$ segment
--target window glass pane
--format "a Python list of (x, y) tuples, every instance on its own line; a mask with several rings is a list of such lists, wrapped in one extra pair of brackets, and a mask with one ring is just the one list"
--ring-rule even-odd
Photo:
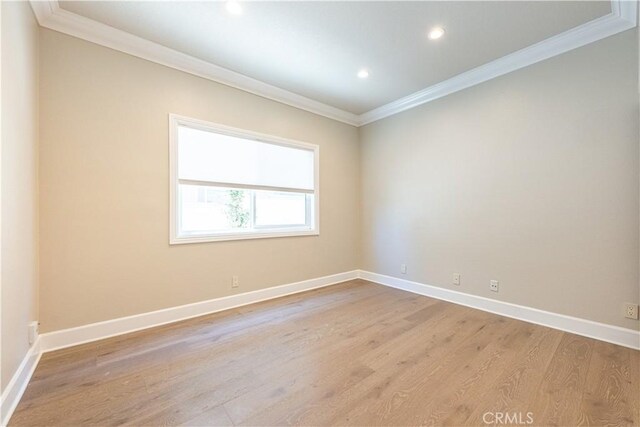
[(255, 218), (256, 226), (286, 226), (295, 225), (304, 226), (307, 222), (307, 198), (313, 196), (297, 193), (263, 191), (255, 191)]
[(251, 199), (250, 190), (244, 190), (181, 184), (179, 188), (179, 200), (180, 230), (181, 234), (195, 235), (216, 232), (249, 230), (251, 226)]
[(314, 150), (290, 147), (196, 129), (184, 126), (178, 126), (178, 178), (184, 180), (200, 181), (309, 190), (314, 190)]
[(171, 174), (172, 178), (171, 243), (181, 243), (317, 234), (316, 202), (317, 146), (229, 128), (219, 125), (172, 116), (171, 121)]

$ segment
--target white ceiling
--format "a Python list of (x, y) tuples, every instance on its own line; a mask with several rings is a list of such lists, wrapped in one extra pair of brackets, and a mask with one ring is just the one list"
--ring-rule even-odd
[[(610, 1), (424, 2), (270, 2), (242, 2), (242, 16), (229, 15), (223, 2), (179, 2), (63, 1), (59, 7), (66, 10), (289, 91), (355, 114), (363, 113), (526, 47), (611, 12)], [(427, 39), (427, 31), (438, 24), (447, 30), (444, 37), (436, 41)], [(370, 70), (370, 78), (359, 80), (356, 74), (361, 67)]]

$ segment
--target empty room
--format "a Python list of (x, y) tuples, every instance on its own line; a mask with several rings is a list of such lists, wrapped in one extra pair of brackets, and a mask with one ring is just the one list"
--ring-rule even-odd
[(585, 1), (118, 1), (0, 0), (0, 386), (0, 426), (640, 426), (640, 118), (638, 0)]

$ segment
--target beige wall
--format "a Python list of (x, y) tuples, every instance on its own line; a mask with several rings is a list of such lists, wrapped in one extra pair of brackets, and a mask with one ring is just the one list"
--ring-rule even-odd
[[(41, 329), (46, 332), (359, 268), (624, 327), (637, 328), (639, 323), (622, 317), (622, 303), (638, 301), (639, 251), (638, 43), (635, 29), (361, 128), (353, 127), (45, 29), (40, 35), (41, 85), (40, 201), (41, 205)], [(170, 112), (321, 145), (321, 236), (168, 246), (168, 165), (167, 116)], [(489, 279), (501, 280), (500, 294), (488, 291)], [(239, 274), (241, 286), (237, 291), (230, 288), (230, 276)], [(460, 288), (450, 284), (454, 271), (463, 274)], [(399, 264), (408, 263), (408, 275), (399, 274)]]
[[(312, 278), (356, 269), (359, 256), (359, 148), (356, 128), (68, 36), (41, 29), (41, 147), (40, 151), (41, 233), (41, 330), (45, 332)], [(314, 236), (169, 246), (168, 121), (169, 112), (320, 145), (321, 236)], [(239, 275), (240, 289), (230, 289), (231, 275)]]
[[(638, 328), (638, 322), (623, 318), (622, 304), (639, 300), (639, 208), (638, 41), (634, 29), (361, 128), (363, 200), (363, 249), (361, 266), (366, 270), (628, 328)], [(498, 295), (489, 291), (489, 279), (501, 281)], [(462, 274), (461, 286), (451, 285), (453, 272)], [(408, 264), (408, 274), (400, 275), (400, 263)]]
[(2, 59), (2, 87), (1, 182), (2, 200), (1, 223), (1, 293), (2, 389), (3, 391), (29, 349), (27, 324), (37, 319), (37, 171), (38, 101), (38, 52), (37, 48), (38, 34), (37, 24), (28, 3), (1, 2), (2, 14)]

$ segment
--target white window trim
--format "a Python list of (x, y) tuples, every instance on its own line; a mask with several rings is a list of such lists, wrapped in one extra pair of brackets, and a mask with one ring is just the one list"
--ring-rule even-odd
[[(169, 241), (170, 245), (181, 244), (253, 239), (304, 236), (316, 236), (320, 234), (320, 214), (319, 203), (320, 199), (319, 182), (319, 146), (314, 144), (254, 132), (196, 119), (186, 117), (174, 114), (169, 114), (169, 135), (170, 201), (169, 205), (170, 214)], [(314, 192), (308, 192), (314, 194), (314, 228), (310, 230), (306, 227), (302, 230), (295, 230), (289, 227), (278, 229), (272, 228), (263, 231), (255, 230), (246, 232), (237, 230), (232, 233), (197, 236), (178, 236), (178, 188), (179, 182), (177, 174), (178, 154), (178, 126), (185, 126), (206, 131), (210, 131), (227, 135), (290, 147), (301, 148), (314, 151)]]

